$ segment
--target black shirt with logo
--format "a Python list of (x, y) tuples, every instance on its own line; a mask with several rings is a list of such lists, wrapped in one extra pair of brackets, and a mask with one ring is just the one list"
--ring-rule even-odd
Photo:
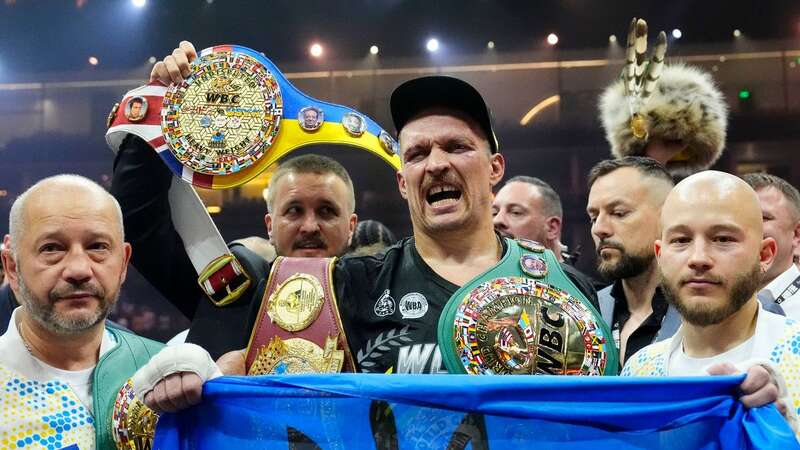
[[(115, 161), (112, 192), (121, 204), (125, 223), (126, 239), (134, 246), (132, 263), (167, 298), (193, 320), (187, 341), (203, 346), (215, 359), (225, 352), (246, 348), (263, 297), (270, 264), (241, 245), (232, 245), (231, 249), (253, 280), (247, 291), (231, 305), (216, 307), (203, 294), (181, 240), (172, 223), (167, 195), (172, 175), (153, 150), (141, 139), (130, 136), (123, 143)], [(377, 373), (446, 373), (437, 344), (437, 326), (439, 317), (446, 303), (459, 287), (436, 274), (417, 252), (413, 238), (405, 238), (377, 256), (345, 257), (337, 261), (334, 273), (334, 287), (341, 317), (351, 352), (359, 371)], [(562, 264), (568, 276), (597, 307), (596, 294), (589, 281)]]

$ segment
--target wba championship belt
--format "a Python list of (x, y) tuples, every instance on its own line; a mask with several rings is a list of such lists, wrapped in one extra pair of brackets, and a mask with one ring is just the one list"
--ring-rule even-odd
[(438, 324), (438, 341), (445, 365), (450, 373), (489, 374), (614, 375), (618, 372), (617, 352), (610, 331), (598, 312), (564, 273), (553, 253), (536, 241), (507, 239), (508, 250), (496, 267), (463, 286), (450, 299), (444, 309)]
[(157, 82), (129, 91), (112, 110), (108, 118), (107, 144), (117, 153), (126, 135), (133, 134), (148, 142), (175, 175), (169, 195), (173, 223), (199, 276), (198, 282), (210, 299), (220, 307), (236, 300), (250, 286), (250, 279), (227, 247), (201, 201), (190, 185), (212, 189), (230, 188), (246, 183), (293, 150), (310, 144), (340, 144), (363, 149), (376, 155), (396, 169), (400, 167), (397, 144), (394, 138), (370, 118), (350, 108), (314, 99), (294, 87), (273, 63), (262, 54), (243, 46), (224, 45), (203, 49), (192, 64), (192, 73), (181, 83), (167, 88)]
[(353, 372), (355, 367), (340, 318), (332, 283), (332, 273), (336, 258), (304, 258), (278, 257), (273, 264), (247, 350), (245, 363), (247, 375), (298, 373), (326, 373)]

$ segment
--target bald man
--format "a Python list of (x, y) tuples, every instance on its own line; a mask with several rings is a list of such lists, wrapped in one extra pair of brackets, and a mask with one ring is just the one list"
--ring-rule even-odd
[(3, 418), (0, 422), (0, 441), (18, 443), (37, 448), (116, 448), (110, 433), (111, 414), (117, 392), (132, 374), (162, 348), (161, 344), (106, 326), (105, 319), (117, 300), (124, 279), (132, 248), (124, 240), (121, 210), (115, 199), (100, 186), (85, 178), (73, 175), (61, 175), (40, 181), (18, 197), (11, 207), (9, 233), (1, 254), (10, 286), (20, 305), (14, 310), (7, 330), (0, 338), (0, 386), (0, 403), (3, 407)]
[(706, 171), (686, 178), (669, 193), (662, 208), (660, 239), (656, 240), (654, 248), (662, 276), (662, 287), (668, 301), (680, 312), (682, 326), (672, 338), (646, 347), (629, 359), (624, 368), (623, 375), (655, 376), (686, 376), (728, 373), (748, 369), (749, 376), (742, 385), (744, 403), (751, 407), (753, 399), (768, 392), (751, 393), (752, 383), (771, 374), (779, 391), (778, 405), (797, 433), (795, 405), (800, 404), (800, 379), (796, 376), (783, 378), (781, 374), (796, 374), (800, 367), (800, 357), (790, 344), (800, 340), (800, 324), (764, 310), (755, 298), (762, 276), (776, 255), (776, 244), (774, 238), (764, 237), (761, 209), (755, 192), (742, 180), (732, 175), (714, 171)]

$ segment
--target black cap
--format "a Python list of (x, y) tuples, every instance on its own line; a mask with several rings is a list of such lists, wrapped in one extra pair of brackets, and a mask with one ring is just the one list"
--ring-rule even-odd
[(479, 92), (472, 86), (466, 82), (457, 78), (445, 76), (428, 76), (410, 80), (397, 87), (391, 95), (390, 103), (391, 113), (398, 135), (407, 122), (422, 111), (430, 108), (443, 107), (462, 112), (476, 121), (486, 135), (493, 153), (498, 152), (498, 142), (493, 130), (491, 113)]

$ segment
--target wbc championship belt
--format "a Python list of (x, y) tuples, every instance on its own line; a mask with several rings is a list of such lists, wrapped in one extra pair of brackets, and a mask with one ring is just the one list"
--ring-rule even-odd
[(210, 189), (222, 189), (238, 186), (252, 179), (293, 150), (312, 144), (337, 144), (368, 150), (396, 169), (400, 168), (397, 141), (373, 120), (351, 108), (314, 99), (293, 86), (274, 64), (261, 53), (242, 46), (224, 45), (203, 49), (192, 63), (191, 73), (183, 82), (166, 87), (157, 82), (130, 91), (115, 105), (108, 118), (107, 142), (114, 152), (118, 151), (125, 137), (132, 134), (144, 139), (158, 154), (175, 175), (169, 194), (173, 223), (199, 276), (199, 285), (215, 305), (223, 306), (236, 300), (250, 286), (250, 279), (225, 243), (192, 186)]
[(508, 250), (496, 267), (463, 286), (450, 298), (443, 311), (438, 324), (438, 341), (445, 365), (450, 373), (487, 374), (614, 375), (618, 373), (618, 356), (610, 330), (594, 307), (564, 273), (553, 253), (537, 242), (521, 239), (516, 241), (507, 238)]
[(336, 258), (312, 258), (278, 257), (273, 264), (247, 350), (245, 360), (246, 374), (251, 375), (298, 373), (326, 373), (353, 372), (355, 367), (342, 324), (332, 283), (332, 273)]

